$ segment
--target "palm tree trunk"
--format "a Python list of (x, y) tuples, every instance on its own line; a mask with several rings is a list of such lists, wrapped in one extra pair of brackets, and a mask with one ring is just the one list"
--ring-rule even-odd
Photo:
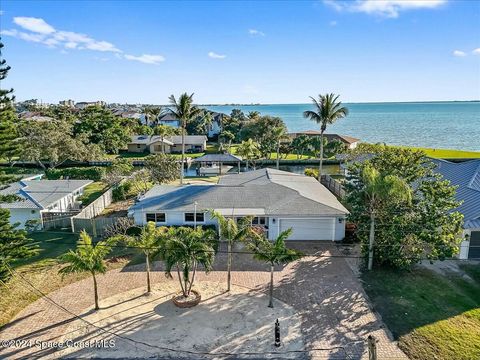
[(98, 293), (97, 284), (96, 280), (95, 273), (92, 273), (94, 288), (94, 294), (95, 310), (99, 310)]
[(373, 212), (372, 212), (370, 217), (371, 221), (370, 225), (369, 244), (369, 251), (368, 266), (368, 270), (372, 270), (373, 264), (373, 248), (374, 244), (375, 226), (375, 217)]
[(269, 303), (268, 307), (273, 308), (273, 294), (274, 276), (274, 267), (272, 263), (270, 267), (271, 273), (271, 277), (269, 293)]
[(280, 141), (277, 141), (277, 145), (276, 152), (277, 150), (276, 165), (276, 169), (279, 170), (279, 162), (280, 152), (279, 154), (280, 150), (279, 151), (280, 147)]
[(231, 289), (231, 275), (232, 255), (232, 246), (230, 241), (228, 241), (227, 244), (227, 291), (230, 291)]
[(197, 266), (197, 262), (195, 261), (194, 260), (193, 269), (192, 277), (188, 291), (188, 294), (190, 294), (191, 290), (192, 287), (194, 282), (196, 271)]
[(151, 293), (150, 275), (150, 266), (149, 257), (150, 256), (146, 255), (146, 265), (147, 283), (147, 293)]
[(318, 181), (320, 182), (321, 180), (323, 164), (323, 130), (321, 131), (320, 142), (320, 159), (319, 166)]
[(179, 280), (181, 287), (182, 293), (185, 297), (186, 296), (186, 292), (184, 288), (183, 283), (182, 277), (180, 273), (180, 270), (177, 263), (177, 272)]
[(248, 171), (248, 159), (247, 158), (245, 159), (246, 165), (246, 169), (245, 169), (247, 173)]
[(183, 184), (184, 170), (185, 149), (185, 124), (183, 120), (182, 121), (182, 146), (181, 163), (180, 178), (180, 182), (181, 186)]

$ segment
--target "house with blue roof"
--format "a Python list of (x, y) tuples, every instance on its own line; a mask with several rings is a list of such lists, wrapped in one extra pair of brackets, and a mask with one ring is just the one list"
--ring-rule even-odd
[(463, 214), (464, 218), (463, 242), (461, 244), (459, 259), (480, 259), (480, 160), (474, 160), (457, 163), (439, 159), (431, 159), (437, 166), (435, 171), (451, 182), (452, 185), (457, 186), (456, 194), (456, 198), (461, 204), (456, 210)]

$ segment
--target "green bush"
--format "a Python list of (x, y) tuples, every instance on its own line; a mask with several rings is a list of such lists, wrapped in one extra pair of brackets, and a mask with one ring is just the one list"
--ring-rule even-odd
[(69, 167), (71, 168), (53, 169), (47, 169), (45, 173), (46, 177), (50, 180), (65, 179), (68, 177), (70, 179), (83, 180), (87, 180), (100, 181), (104, 177), (106, 172), (105, 168), (101, 167)]
[(308, 176), (316, 178), (318, 178), (318, 169), (308, 168), (306, 168), (304, 172), (305, 175)]
[(112, 195), (113, 201), (120, 201), (125, 200), (133, 196), (130, 194), (132, 186), (131, 182), (127, 181), (120, 184), (112, 190)]

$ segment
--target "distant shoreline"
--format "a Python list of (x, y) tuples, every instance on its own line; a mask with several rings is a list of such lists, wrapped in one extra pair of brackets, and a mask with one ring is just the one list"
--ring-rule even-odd
[[(479, 100), (456, 100), (434, 101), (394, 101), (372, 102), (342, 102), (345, 104), (430, 104), (453, 103), (476, 103), (480, 102), (480, 98)], [(310, 105), (311, 103), (308, 102), (304, 103), (244, 103), (236, 103), (214, 104), (198, 104), (198, 106), (270, 106), (293, 105)]]

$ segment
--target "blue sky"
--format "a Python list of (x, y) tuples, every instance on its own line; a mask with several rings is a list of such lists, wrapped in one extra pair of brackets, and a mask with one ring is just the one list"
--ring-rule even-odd
[(395, 0), (239, 2), (81, 1), (19, 1), (3, 0), (1, 4), (0, 27), (5, 46), (3, 56), (13, 69), (2, 87), (14, 87), (18, 100), (37, 98), (45, 102), (55, 102), (69, 98), (79, 101), (104, 100), (110, 102), (147, 103), (166, 103), (169, 95), (194, 91), (197, 103), (301, 103), (309, 101), (309, 96), (327, 92), (339, 93), (345, 102), (460, 100), (480, 99), (480, 1), (413, 0), (407, 1)]

